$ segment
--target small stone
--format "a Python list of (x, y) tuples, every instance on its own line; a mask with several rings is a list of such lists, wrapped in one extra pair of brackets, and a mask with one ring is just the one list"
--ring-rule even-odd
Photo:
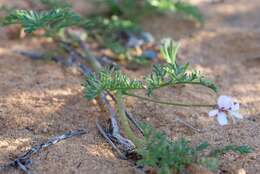
[(147, 43), (154, 43), (155, 39), (154, 38), (151, 34), (152, 33), (146, 32), (142, 32), (140, 35), (144, 42)]
[(150, 60), (152, 60), (156, 58), (157, 54), (155, 51), (151, 50), (145, 50), (144, 49), (143, 54), (142, 56)]
[(245, 169), (242, 168), (238, 170), (237, 173), (238, 174), (246, 174), (246, 173)]
[(141, 46), (143, 43), (143, 41), (139, 39), (135, 36), (134, 35), (130, 35), (129, 38), (129, 39), (126, 44), (126, 47), (132, 48)]
[(48, 133), (49, 132), (48, 128), (43, 128), (42, 132), (44, 133)]

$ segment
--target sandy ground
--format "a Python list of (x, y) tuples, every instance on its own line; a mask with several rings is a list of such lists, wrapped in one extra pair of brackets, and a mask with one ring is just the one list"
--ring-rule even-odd
[[(172, 37), (180, 42), (182, 46), (179, 56), (179, 61), (184, 62), (189, 61), (191, 65), (207, 75), (220, 86), (220, 92), (215, 94), (204, 88), (190, 87), (179, 89), (165, 89), (161, 92), (156, 92), (155, 95), (169, 100), (190, 101), (208, 103), (214, 103), (218, 95), (225, 94), (235, 97), (241, 104), (241, 112), (246, 118), (238, 124), (221, 127), (212, 119), (207, 116), (207, 109), (197, 108), (186, 109), (163, 106), (135, 100), (131, 98), (127, 99), (128, 106), (138, 119), (147, 121), (157, 128), (164, 132), (173, 139), (180, 136), (186, 136), (194, 143), (204, 140), (209, 141), (214, 146), (233, 144), (239, 145), (247, 144), (254, 148), (254, 152), (244, 156), (239, 156), (232, 154), (225, 155), (221, 160), (221, 172), (235, 174), (242, 168), (249, 174), (260, 174), (260, 20), (260, 0), (227, 0), (223, 3), (210, 4), (201, 2), (201, 0), (191, 0), (199, 6), (206, 18), (204, 26), (196, 29), (194, 23), (175, 17), (168, 16), (152, 17), (142, 23), (143, 27), (154, 34), (157, 38)], [(37, 40), (10, 41), (5, 39), (5, 32), (1, 29), (0, 54), (0, 163), (8, 162), (8, 159), (51, 136), (73, 129), (84, 128), (88, 130), (87, 134), (80, 137), (76, 137), (59, 143), (49, 148), (33, 158), (33, 163), (30, 168), (32, 172), (40, 174), (74, 174), (92, 173), (101, 174), (105, 173), (112, 174), (122, 173), (129, 174), (137, 173), (127, 161), (120, 160), (115, 157), (112, 150), (98, 133), (95, 127), (95, 117), (106, 117), (106, 113), (101, 113), (93, 103), (85, 100), (82, 96), (81, 78), (68, 72), (54, 62), (32, 61), (12, 53), (12, 49), (32, 49), (32, 45), (37, 46)], [(199, 133), (195, 132), (175, 121), (179, 117), (205, 132)], [(143, 69), (136, 72), (126, 71), (132, 76), (144, 74), (149, 69)], [(11, 174), (20, 174), (18, 170), (10, 170), (4, 173)]]

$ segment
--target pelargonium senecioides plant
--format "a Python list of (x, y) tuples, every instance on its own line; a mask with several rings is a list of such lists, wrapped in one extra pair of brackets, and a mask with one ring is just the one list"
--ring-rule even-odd
[[(203, 76), (196, 70), (192, 70), (192, 73), (188, 73), (189, 64), (180, 65), (176, 63), (176, 56), (179, 45), (171, 40), (167, 39), (169, 40), (165, 40), (161, 47), (162, 54), (166, 61), (166, 64), (158, 64), (154, 65), (151, 74), (147, 75), (141, 80), (131, 79), (126, 75), (125, 75), (118, 69), (113, 68), (111, 69), (104, 69), (94, 74), (87, 75), (85, 82), (85, 97), (88, 99), (93, 99), (98, 96), (103, 92), (108, 91), (115, 94), (116, 98), (116, 106), (118, 118), (123, 126), (123, 128), (127, 137), (134, 142), (137, 146), (141, 146), (142, 142), (134, 133), (131, 129), (126, 118), (124, 104), (124, 96), (134, 97), (139, 99), (157, 103), (175, 106), (190, 107), (214, 107), (217, 105), (202, 104), (192, 104), (164, 101), (152, 98), (153, 91), (165, 87), (173, 87), (179, 84), (183, 84), (200, 85), (211, 89), (216, 92), (218, 89), (216, 85), (207, 79)], [(219, 100), (217, 106), (218, 106), (218, 110), (212, 110), (209, 115), (218, 114), (218, 119), (220, 124), (224, 126), (227, 122), (223, 116), (226, 111), (234, 117), (240, 118), (240, 116), (236, 111), (239, 109), (238, 104), (234, 103), (229, 97), (225, 97), (221, 96)], [(144, 90), (147, 96), (135, 94), (136, 93), (132, 92), (136, 90)]]
[[(201, 151), (207, 148), (209, 144), (203, 143), (196, 146), (198, 147), (191, 147), (185, 139), (181, 139), (173, 142), (165, 136), (151, 128), (146, 126), (142, 127), (144, 133), (144, 137), (139, 137), (130, 127), (126, 114), (124, 103), (124, 97), (128, 96), (137, 98), (138, 99), (161, 104), (184, 107), (206, 107), (217, 108), (209, 112), (210, 116), (218, 115), (218, 120), (221, 125), (227, 124), (226, 115), (223, 118), (223, 114), (228, 114), (235, 118), (243, 119), (242, 117), (238, 112), (239, 104), (233, 101), (230, 97), (224, 96), (219, 97), (217, 104), (202, 104), (180, 103), (173, 101), (165, 101), (156, 99), (152, 97), (154, 90), (159, 90), (164, 87), (174, 87), (179, 84), (183, 84), (200, 85), (208, 88), (216, 92), (218, 89), (216, 85), (204, 77), (197, 70), (192, 70), (192, 73), (188, 73), (189, 66), (188, 64), (180, 65), (176, 63), (176, 56), (179, 45), (171, 40), (167, 39), (163, 43), (161, 47), (161, 52), (166, 62), (165, 64), (158, 64), (154, 65), (151, 73), (147, 75), (142, 79), (131, 79), (117, 68), (107, 68), (95, 73), (89, 74), (86, 78), (84, 86), (85, 88), (85, 97), (91, 100), (101, 95), (105, 92), (109, 92), (115, 94), (117, 117), (120, 123), (126, 137), (133, 142), (142, 158), (139, 162), (139, 164), (149, 166), (155, 168), (158, 174), (171, 174), (173, 169), (177, 171), (177, 173), (184, 168), (191, 164), (202, 165), (215, 171), (218, 165), (217, 157), (211, 155), (201, 156)], [(246, 153), (250, 152), (249, 146), (239, 146), (241, 147), (232, 146), (229, 150), (238, 151), (245, 149)], [(137, 90), (143, 90), (146, 95), (140, 95), (133, 92)]]

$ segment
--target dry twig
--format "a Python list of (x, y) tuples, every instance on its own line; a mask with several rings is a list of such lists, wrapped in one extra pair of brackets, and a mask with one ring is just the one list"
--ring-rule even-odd
[(88, 132), (84, 129), (78, 129), (80, 130), (69, 131), (57, 136), (52, 137), (47, 140), (47, 141), (35, 146), (31, 147), (30, 149), (19, 155), (13, 160), (10, 162), (4, 165), (0, 166), (0, 171), (6, 170), (7, 169), (11, 167), (17, 168), (21, 170), (25, 173), (27, 174), (31, 174), (33, 173), (28, 170), (28, 165), (32, 163), (31, 159), (32, 155), (39, 153), (42, 150), (63, 140), (70, 138), (74, 136), (78, 136), (84, 134), (85, 134)]

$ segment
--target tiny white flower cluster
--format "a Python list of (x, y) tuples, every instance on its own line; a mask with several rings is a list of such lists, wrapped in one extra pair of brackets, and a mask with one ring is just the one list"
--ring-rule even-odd
[(239, 119), (243, 119), (243, 116), (238, 112), (239, 110), (239, 103), (233, 101), (233, 100), (231, 97), (222, 95), (222, 96), (219, 97), (217, 103), (217, 108), (210, 111), (209, 111), (208, 115), (211, 117), (212, 117), (216, 116), (218, 121), (220, 125), (227, 125), (228, 123), (227, 115), (228, 116), (230, 116), (233, 120), (234, 123), (236, 123), (236, 120)]

